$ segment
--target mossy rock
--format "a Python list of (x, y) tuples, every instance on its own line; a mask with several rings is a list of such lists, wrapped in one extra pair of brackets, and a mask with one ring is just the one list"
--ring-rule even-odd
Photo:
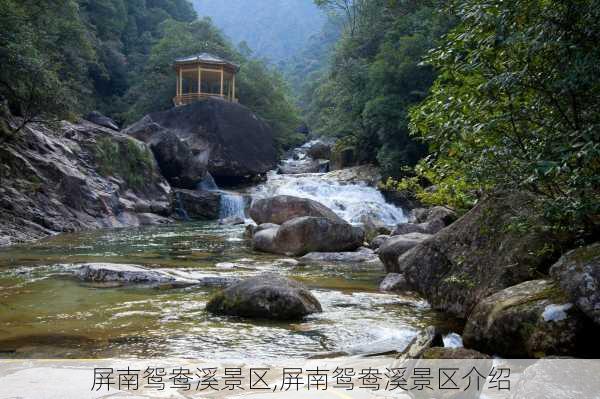
[(593, 344), (589, 338), (593, 328), (590, 321), (570, 302), (566, 294), (552, 280), (532, 280), (502, 290), (486, 298), (479, 303), (469, 317), (463, 335), (464, 346), (485, 352), (511, 358), (539, 358), (552, 355), (557, 356), (572, 356), (589, 354)]
[(600, 243), (596, 243), (592, 245), (576, 249), (566, 254), (555, 264), (550, 268), (550, 274), (565, 292), (567, 292), (571, 300), (575, 303), (577, 307), (598, 324), (600, 324)]
[(209, 301), (205, 309), (214, 314), (236, 316), (251, 318), (279, 320), (298, 320), (310, 314), (322, 311), (321, 304), (303, 284), (277, 276), (266, 275), (251, 278), (235, 284), (216, 294)]

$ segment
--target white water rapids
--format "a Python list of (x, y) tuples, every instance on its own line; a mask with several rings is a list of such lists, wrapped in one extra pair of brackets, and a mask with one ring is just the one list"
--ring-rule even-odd
[(363, 222), (364, 217), (369, 217), (375, 220), (379, 220), (390, 226), (407, 221), (402, 210), (386, 202), (382, 194), (375, 188), (363, 183), (351, 183), (343, 184), (330, 178), (324, 173), (316, 173), (292, 175), (282, 175), (270, 171), (267, 181), (253, 189), (252, 193), (255, 198), (265, 198), (278, 195), (288, 195), (312, 199), (323, 204), (331, 209), (348, 222), (356, 224)]

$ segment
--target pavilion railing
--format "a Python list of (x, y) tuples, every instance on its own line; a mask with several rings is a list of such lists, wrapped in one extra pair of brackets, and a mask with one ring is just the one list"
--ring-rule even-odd
[(207, 93), (187, 93), (180, 95), (173, 98), (173, 102), (175, 106), (187, 105), (193, 102), (209, 98), (218, 98), (237, 103), (238, 99), (230, 97), (226, 95)]

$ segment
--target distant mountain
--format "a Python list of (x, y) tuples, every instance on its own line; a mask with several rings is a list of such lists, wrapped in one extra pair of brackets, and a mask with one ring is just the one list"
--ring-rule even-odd
[(244, 40), (257, 56), (269, 59), (273, 64), (288, 60), (305, 48), (308, 40), (314, 34), (320, 32), (326, 20), (326, 14), (316, 6), (312, 0), (191, 0), (199, 16), (210, 16), (213, 21), (236, 45)]

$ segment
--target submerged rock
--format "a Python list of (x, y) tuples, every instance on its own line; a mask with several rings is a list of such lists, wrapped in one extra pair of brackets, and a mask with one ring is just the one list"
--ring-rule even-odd
[(319, 302), (305, 286), (297, 282), (277, 276), (268, 275), (251, 278), (235, 284), (218, 293), (208, 302), (206, 309), (213, 314), (237, 316), (251, 318), (257, 318), (281, 320), (298, 320), (310, 314), (321, 312), (322, 308)]
[(378, 260), (377, 255), (371, 250), (367, 248), (359, 248), (359, 250), (354, 252), (312, 252), (303, 256), (299, 259), (300, 263), (306, 264), (317, 263), (360, 263), (373, 262)]
[(137, 284), (141, 285), (158, 286), (185, 287), (190, 286), (217, 287), (226, 287), (239, 280), (234, 277), (226, 277), (215, 275), (205, 275), (192, 277), (180, 272), (174, 271), (156, 270), (138, 265), (126, 264), (98, 263), (82, 264), (74, 273), (80, 280), (88, 282), (115, 285), (133, 285)]
[(550, 274), (580, 310), (597, 323), (600, 324), (600, 242), (586, 247), (576, 249), (566, 254), (560, 258), (558, 262), (551, 267)]
[(316, 201), (307, 198), (303, 198), (285, 195), (255, 200), (252, 204), (249, 211), (250, 216), (258, 225), (266, 223), (282, 224), (294, 218), (306, 216), (327, 218), (336, 221), (344, 221), (340, 217), (327, 207)]
[(195, 285), (194, 281), (176, 278), (176, 277), (163, 272), (146, 268), (141, 266), (128, 264), (92, 263), (87, 264), (83, 264), (74, 274), (84, 281), (98, 283), (144, 284), (153, 285), (173, 285), (182, 286)]
[(420, 243), (431, 237), (431, 235), (418, 233), (411, 233), (399, 236), (393, 236), (384, 242), (379, 248), (378, 254), (388, 273), (393, 272), (402, 272), (402, 265), (399, 264), (399, 256), (403, 254)]
[[(164, 136), (174, 136), (181, 141), (181, 152), (176, 153), (187, 159), (190, 152), (197, 170), (196, 175), (203, 176), (201, 164), (205, 164), (204, 171), (208, 170), (217, 182), (232, 183), (250, 181), (276, 167), (277, 155), (273, 131), (268, 124), (259, 118), (247, 108), (242, 105), (215, 99), (207, 99), (184, 106), (173, 108), (166, 111), (149, 114), (127, 129), (127, 133), (151, 145), (154, 150), (161, 148), (157, 145)], [(159, 163), (162, 169), (164, 165)], [(187, 186), (185, 188), (196, 188)], [(201, 179), (194, 183), (199, 183)]]
[(517, 358), (538, 358), (553, 355), (569, 355), (584, 354), (591, 357), (595, 353), (590, 345), (595, 345), (585, 336), (592, 331), (586, 331), (589, 326), (583, 314), (574, 307), (562, 290), (549, 280), (532, 280), (502, 290), (484, 299), (477, 305), (469, 317), (463, 333), (463, 340), (466, 347), (506, 357)]
[(339, 221), (321, 217), (297, 217), (286, 222), (276, 229), (268, 229), (257, 233), (254, 237), (254, 248), (263, 251), (294, 256), (302, 256), (311, 252), (329, 252), (352, 251), (363, 245), (364, 233), (362, 229), (351, 225), (343, 220)]

